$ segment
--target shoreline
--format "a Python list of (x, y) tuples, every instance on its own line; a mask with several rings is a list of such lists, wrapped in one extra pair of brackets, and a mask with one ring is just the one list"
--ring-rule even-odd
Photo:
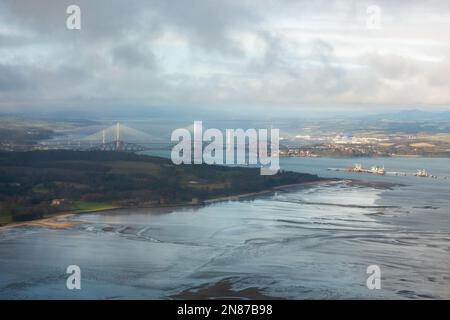
[(358, 156), (346, 155), (325, 155), (314, 157), (289, 156), (281, 155), (280, 154), (280, 159), (283, 158), (283, 159), (290, 158), (298, 158), (305, 159), (303, 158), (312, 159), (324, 158), (339, 159), (352, 159), (371, 158), (375, 159), (386, 158), (410, 158), (429, 159), (433, 159), (437, 158), (444, 159), (449, 159), (450, 155), (443, 154), (439, 154), (419, 155), (414, 154), (408, 155), (402, 155), (395, 154), (391, 155), (381, 155), (377, 156), (371, 155), (373, 156), (367, 155)]
[(83, 211), (78, 209), (72, 211), (78, 211), (76, 212), (71, 212), (69, 211), (60, 213), (56, 213), (46, 217), (38, 219), (27, 221), (11, 222), (0, 225), (0, 230), (18, 227), (28, 226), (45, 227), (55, 229), (63, 229), (78, 225), (82, 223), (81, 221), (56, 221), (59, 219), (63, 219), (84, 214), (100, 212), (106, 212), (124, 209), (137, 209), (148, 208), (150, 209), (178, 207), (198, 207), (226, 201), (233, 201), (265, 194), (279, 190), (288, 188), (319, 184), (324, 183), (337, 182), (343, 180), (329, 179), (321, 179), (321, 180), (299, 183), (276, 186), (270, 189), (247, 193), (213, 198), (205, 200), (197, 204), (187, 203), (176, 203), (164, 205), (130, 206), (116, 206), (91, 210), (87, 210)]
[(203, 204), (209, 204), (221, 202), (226, 201), (238, 200), (243, 198), (252, 197), (269, 193), (279, 190), (296, 187), (312, 185), (316, 185), (324, 183), (336, 182), (343, 181), (338, 179), (322, 179), (320, 180), (301, 183), (290, 184), (277, 186), (270, 189), (236, 195), (226, 196), (214, 198), (203, 201)]
[(166, 208), (189, 207), (199, 207), (227, 201), (237, 201), (242, 199), (254, 197), (275, 192), (278, 190), (282, 190), (292, 188), (296, 188), (304, 186), (319, 185), (323, 184), (344, 182), (350, 185), (357, 185), (375, 188), (384, 188), (389, 189), (394, 186), (400, 186), (387, 182), (360, 180), (335, 179), (331, 178), (329, 179), (322, 179), (314, 181), (276, 186), (270, 189), (253, 192), (207, 199), (197, 204), (187, 203), (176, 203), (163, 205), (123, 206), (117, 206), (84, 211), (76, 210), (78, 212), (70, 212), (56, 213), (50, 216), (39, 219), (27, 221), (13, 222), (0, 225), (0, 230), (5, 229), (27, 226), (44, 227), (55, 229), (63, 229), (75, 226), (84, 223), (81, 221), (57, 221), (60, 219), (64, 219), (84, 214), (100, 212), (107, 212), (124, 209), (151, 209)]

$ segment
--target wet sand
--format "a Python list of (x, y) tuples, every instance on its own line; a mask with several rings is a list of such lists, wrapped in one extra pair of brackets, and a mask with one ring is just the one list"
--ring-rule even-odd
[[(36, 227), (42, 227), (56, 229), (63, 229), (72, 227), (84, 223), (81, 221), (68, 221), (65, 219), (78, 215), (100, 211), (101, 212), (107, 212), (120, 209), (141, 208), (163, 208), (195, 206), (199, 206), (211, 204), (224, 201), (234, 201), (272, 193), (278, 190), (286, 190), (303, 186), (317, 185), (342, 182), (342, 180), (336, 179), (323, 179), (323, 180), (300, 183), (277, 186), (270, 189), (256, 192), (214, 198), (206, 200), (199, 204), (181, 203), (177, 204), (157, 205), (150, 206), (116, 207), (98, 210), (88, 210), (85, 212), (56, 214), (46, 218), (33, 220), (29, 221), (8, 223), (4, 225), (0, 225), (0, 229), (4, 228), (25, 227), (29, 226)], [(349, 186), (370, 187), (380, 189), (391, 189), (397, 185), (392, 183), (380, 181), (352, 180), (345, 180), (346, 184)]]
[(396, 187), (405, 186), (402, 184), (388, 182), (384, 181), (364, 180), (348, 180), (347, 183), (348, 186), (367, 187), (377, 189), (384, 189), (391, 190)]
[(311, 185), (315, 185), (340, 181), (336, 179), (324, 179), (322, 180), (300, 183), (284, 185), (277, 186), (270, 189), (256, 192), (242, 194), (229, 196), (219, 197), (211, 199), (206, 200), (202, 203), (207, 204), (214, 203), (224, 201), (238, 200), (252, 197), (261, 195), (273, 193), (274, 191), (281, 190), (298, 187)]

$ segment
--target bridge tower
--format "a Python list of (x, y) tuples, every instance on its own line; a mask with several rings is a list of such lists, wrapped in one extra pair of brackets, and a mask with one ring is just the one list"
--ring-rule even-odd
[(116, 124), (116, 151), (119, 151), (120, 149), (120, 124), (118, 121)]
[[(109, 127), (84, 138), (78, 142), (85, 141), (89, 143), (88, 150), (114, 151), (127, 152), (137, 152), (145, 150), (149, 148), (139, 144), (139, 142), (132, 142), (127, 139), (140, 139), (140, 141), (151, 141), (152, 137), (145, 133), (126, 126), (118, 122)], [(91, 145), (97, 141), (98, 145)]]

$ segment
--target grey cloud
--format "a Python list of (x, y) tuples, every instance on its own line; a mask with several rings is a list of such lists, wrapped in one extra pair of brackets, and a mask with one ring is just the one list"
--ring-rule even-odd
[(370, 65), (381, 76), (390, 79), (405, 79), (410, 78), (416, 75), (421, 71), (417, 64), (414, 60), (410, 59), (397, 55), (391, 55), (369, 54), (365, 59), (368, 65)]
[[(112, 40), (121, 39), (131, 34), (144, 34), (148, 37), (153, 34), (158, 34), (166, 27), (171, 27), (188, 36), (192, 44), (208, 51), (212, 50), (224, 53), (236, 53), (240, 51), (237, 45), (230, 36), (230, 31), (254, 24), (258, 19), (252, 7), (237, 1), (203, 0), (180, 1), (172, 0), (131, 0), (127, 1), (115, 0), (79, 0), (75, 3), (81, 7), (82, 30), (78, 32), (77, 39), (89, 41), (102, 39)], [(67, 31), (65, 25), (66, 16), (65, 11), (68, 6), (74, 3), (72, 0), (58, 0), (24, 1), (4, 0), (1, 6), (3, 13), (2, 18), (11, 24), (34, 32), (38, 41), (45, 39), (59, 41), (71, 41), (73, 33)]]
[[(387, 1), (320, 1), (314, 2), (291, 0), (270, 1), (204, 0), (129, 0), (50, 0), (30, 1), (2, 0), (0, 4), (0, 92), (2, 105), (24, 101), (38, 101), (40, 105), (53, 100), (72, 108), (78, 100), (85, 107), (91, 103), (106, 105), (116, 103), (139, 105), (201, 105), (216, 106), (268, 105), (275, 108), (279, 105), (295, 106), (300, 105), (380, 103), (385, 105), (407, 103), (450, 104), (450, 95), (444, 86), (448, 83), (448, 61), (429, 63), (418, 58), (422, 55), (437, 59), (448, 52), (449, 6), (445, 1), (431, 1), (427, 12), (423, 11), (424, 5), (416, 1), (394, 4)], [(386, 31), (370, 32), (365, 28), (365, 5), (376, 4), (382, 7)], [(74, 2), (82, 8), (82, 31), (70, 31), (65, 28), (66, 7)], [(261, 50), (244, 45), (248, 34), (263, 44)], [(418, 18), (432, 17), (425, 26), (410, 24)], [(435, 42), (432, 47), (424, 44), (430, 38)], [(439, 32), (428, 32), (439, 25)], [(405, 37), (404, 44), (395, 42)], [(161, 39), (168, 34), (170, 39)]]
[(77, 91), (79, 87), (83, 85), (90, 75), (86, 69), (63, 65), (57, 66), (49, 70), (33, 66), (22, 66), (0, 65), (0, 94), (5, 99), (19, 100), (40, 99), (48, 99), (68, 97), (73, 93)]
[(175, 1), (161, 1), (156, 3), (156, 7), (167, 20), (167, 22), (176, 27), (181, 32), (186, 33), (190, 36), (190, 40), (194, 46), (200, 45), (204, 49), (208, 51), (218, 51), (223, 53), (240, 54), (241, 52), (240, 48), (230, 36), (232, 30), (250, 27), (261, 20), (254, 9), (254, 6), (248, 6), (244, 0), (243, 2), (233, 0), (229, 1), (215, 0), (203, 1), (205, 0)]
[(13, 92), (15, 93), (28, 90), (34, 86), (34, 82), (30, 80), (28, 70), (20, 67), (16, 67), (7, 65), (0, 65), (0, 94), (10, 93)]
[(14, 35), (14, 36), (6, 34), (0, 34), (0, 48), (13, 47), (18, 47), (27, 45), (30, 39), (29, 37), (18, 35), (20, 36)]
[(150, 50), (146, 50), (140, 47), (139, 44), (125, 43), (127, 44), (121, 44), (117, 46), (112, 49), (112, 55), (113, 63), (116, 63), (125, 67), (141, 67), (150, 69), (156, 67), (156, 58), (154, 54)]
[(431, 70), (428, 76), (427, 83), (435, 87), (441, 87), (450, 88), (450, 56), (448, 56), (443, 62), (439, 64), (434, 66)]

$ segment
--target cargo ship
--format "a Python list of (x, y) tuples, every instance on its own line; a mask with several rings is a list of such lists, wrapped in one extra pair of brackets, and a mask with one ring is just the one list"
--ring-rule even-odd
[(375, 174), (384, 175), (386, 172), (384, 167), (378, 166), (373, 166), (369, 169), (365, 168), (363, 168), (361, 164), (355, 164), (355, 166), (346, 170), (349, 172), (364, 173), (368, 173)]
[[(339, 168), (328, 168), (328, 170), (335, 171), (343, 171), (357, 173), (367, 173), (381, 175), (409, 176), (422, 177), (428, 178), (439, 179), (440, 177), (429, 173), (426, 169), (419, 169), (415, 172), (396, 172), (392, 171), (390, 172), (386, 172), (384, 166), (373, 166), (370, 168), (365, 168), (360, 164), (355, 164), (355, 167)], [(443, 176), (442, 179), (447, 180), (447, 176)]]
[(415, 176), (420, 177), (428, 177), (430, 176), (428, 172), (424, 169), (420, 169), (422, 170), (417, 170), (416, 174), (415, 175)]

